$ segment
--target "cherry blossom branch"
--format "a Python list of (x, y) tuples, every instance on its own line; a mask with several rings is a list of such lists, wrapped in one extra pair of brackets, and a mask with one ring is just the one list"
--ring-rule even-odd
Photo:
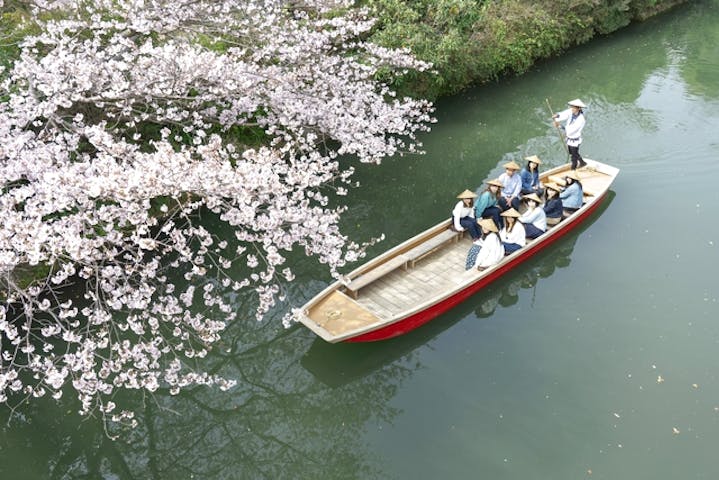
[[(363, 42), (374, 20), (345, 1), (223, 0), (170, 1), (166, 0), (34, 0), (38, 33), (23, 38), (20, 55), (0, 78), (0, 126), (0, 270), (5, 303), (0, 307), (0, 402), (12, 406), (49, 393), (57, 398), (67, 391), (77, 396), (82, 414), (99, 413), (106, 421), (132, 425), (135, 416), (112, 401), (119, 390), (139, 391), (150, 396), (161, 388), (175, 394), (188, 387), (214, 385), (228, 390), (234, 382), (202, 369), (202, 361), (229, 325), (254, 316), (259, 319), (286, 299), (285, 285), (294, 279), (289, 253), (298, 249), (322, 263), (338, 279), (344, 266), (364, 256), (367, 248), (382, 237), (356, 244), (340, 231), (339, 222), (348, 208), (343, 202), (352, 183), (353, 161), (376, 163), (391, 155), (419, 152), (418, 136), (434, 121), (430, 102), (396, 96), (389, 86), (376, 80), (378, 72), (399, 75), (409, 69), (428, 69), (407, 51), (386, 49)], [(237, 132), (261, 130), (264, 146), (247, 147)], [(254, 311), (240, 311), (231, 301), (233, 291), (252, 297)], [(282, 321), (292, 321), (292, 309)]]

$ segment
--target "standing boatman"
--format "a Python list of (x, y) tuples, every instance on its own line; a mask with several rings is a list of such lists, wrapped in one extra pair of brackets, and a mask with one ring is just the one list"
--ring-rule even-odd
[(568, 102), (570, 108), (553, 115), (553, 120), (556, 127), (560, 127), (559, 122), (565, 121), (565, 125), (561, 127), (565, 132), (568, 152), (571, 157), (571, 166), (572, 170), (586, 166), (586, 162), (582, 158), (579, 153), (579, 146), (582, 142), (581, 134), (586, 122), (585, 116), (582, 110), (587, 107), (579, 98)]

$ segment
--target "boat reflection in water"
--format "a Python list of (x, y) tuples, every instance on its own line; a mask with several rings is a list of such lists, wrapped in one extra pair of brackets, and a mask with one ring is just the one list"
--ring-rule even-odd
[(540, 279), (550, 277), (556, 269), (568, 266), (577, 240), (581, 234), (595, 222), (610, 205), (616, 195), (610, 190), (602, 203), (588, 219), (549, 248), (539, 253), (524, 264), (519, 266), (456, 308), (430, 323), (405, 335), (381, 342), (331, 344), (317, 337), (301, 361), (301, 365), (319, 380), (329, 386), (340, 386), (351, 382), (411, 354), (416, 348), (425, 344), (462, 319), (466, 318), (469, 311), (473, 310), (477, 317), (486, 318), (492, 316), (498, 306), (509, 307), (517, 303), (521, 289), (534, 288)]

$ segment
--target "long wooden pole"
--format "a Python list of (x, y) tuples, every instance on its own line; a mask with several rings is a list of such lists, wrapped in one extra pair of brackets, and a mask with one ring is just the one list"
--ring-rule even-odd
[(550, 104), (548, 98), (545, 98), (545, 101), (552, 116), (554, 123), (555, 127), (557, 130), (559, 134), (561, 142), (564, 148), (564, 149), (567, 153), (569, 156), (569, 151), (564, 134), (562, 130), (556, 121), (554, 121), (554, 113)]

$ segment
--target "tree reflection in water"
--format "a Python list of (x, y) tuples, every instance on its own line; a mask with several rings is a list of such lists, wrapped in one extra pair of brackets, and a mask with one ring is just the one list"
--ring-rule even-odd
[(404, 362), (388, 364), (354, 383), (334, 389), (318, 381), (300, 365), (299, 356), (308, 349), (313, 337), (304, 329), (277, 330), (267, 327), (269, 322), (280, 323), (277, 318), (261, 323), (247, 322), (222, 352), (214, 352), (211, 359), (216, 371), (238, 380), (238, 386), (229, 392), (199, 387), (175, 397), (163, 390), (143, 399), (126, 397), (116, 402), (134, 402), (140, 423), (134, 431), (125, 431), (118, 441), (109, 441), (98, 418), (79, 419), (71, 400), (58, 405), (45, 401), (33, 403), (0, 430), (0, 478), (192, 478), (203, 479), (272, 478), (381, 478), (363, 441), (363, 430), (368, 422), (392, 421), (397, 412), (389, 402), (412, 371)]

